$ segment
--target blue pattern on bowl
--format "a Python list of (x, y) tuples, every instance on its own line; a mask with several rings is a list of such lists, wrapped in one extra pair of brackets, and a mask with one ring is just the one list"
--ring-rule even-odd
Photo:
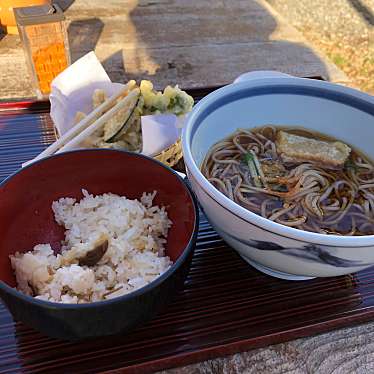
[(350, 237), (327, 235), (304, 231), (282, 225), (255, 214), (236, 204), (210, 184), (200, 172), (199, 167), (211, 146), (241, 127), (250, 128), (267, 124), (284, 125), (306, 128), (332, 136), (353, 146), (374, 159), (374, 148), (371, 143), (374, 138), (374, 98), (366, 94), (353, 89), (325, 82), (296, 78), (272, 78), (270, 79), (256, 79), (227, 86), (212, 93), (200, 101), (188, 118), (182, 137), (183, 151), (189, 178), (201, 205), (212, 224), (225, 240), (244, 257), (259, 264), (277, 271), (305, 276), (332, 276), (345, 274), (363, 269), (374, 264), (374, 236)]

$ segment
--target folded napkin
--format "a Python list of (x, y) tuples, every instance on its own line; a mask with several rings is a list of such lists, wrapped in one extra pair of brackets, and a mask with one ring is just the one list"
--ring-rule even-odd
[(143, 144), (143, 148), (142, 153), (146, 155), (154, 155), (159, 154), (163, 150), (172, 145), (180, 137), (180, 129), (176, 127), (178, 124), (177, 117), (172, 114), (160, 114), (158, 115), (150, 115), (141, 117)]

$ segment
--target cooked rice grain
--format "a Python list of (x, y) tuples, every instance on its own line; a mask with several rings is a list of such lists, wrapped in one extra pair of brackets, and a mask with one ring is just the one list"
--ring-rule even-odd
[[(94, 196), (89, 194), (86, 190), (82, 190), (84, 196), (79, 203), (73, 198), (62, 198), (52, 204), (56, 222), (66, 228), (61, 254), (55, 255), (49, 243), (35, 246), (33, 250), (26, 253), (17, 253), (9, 258), (16, 275), (18, 290), (44, 300), (67, 303), (84, 303), (114, 298), (129, 293), (146, 285), (166, 271), (173, 264), (164, 253), (166, 239), (171, 223), (164, 207), (151, 206), (156, 193), (149, 194), (143, 193), (141, 201), (128, 199), (111, 193)], [(79, 266), (79, 259), (94, 247), (95, 243), (104, 234), (108, 239), (108, 248), (101, 260), (94, 266)]]

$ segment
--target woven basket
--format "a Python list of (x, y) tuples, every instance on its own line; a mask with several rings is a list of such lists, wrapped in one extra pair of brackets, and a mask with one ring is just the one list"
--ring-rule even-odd
[(172, 167), (178, 163), (178, 162), (182, 157), (183, 156), (182, 151), (181, 140), (179, 139), (173, 144), (164, 150), (159, 154), (158, 154), (153, 157), (167, 166)]

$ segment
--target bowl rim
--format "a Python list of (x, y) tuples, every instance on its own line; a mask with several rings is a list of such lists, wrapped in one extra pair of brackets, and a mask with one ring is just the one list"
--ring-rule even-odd
[(142, 295), (157, 287), (179, 269), (193, 250), (197, 236), (199, 224), (199, 214), (198, 203), (194, 193), (191, 188), (176, 171), (165, 165), (159, 161), (149, 156), (124, 150), (100, 148), (92, 149), (81, 149), (63, 152), (52, 155), (36, 161), (16, 171), (6, 178), (0, 184), (0, 193), (3, 186), (12, 178), (23, 171), (24, 169), (31, 168), (36, 165), (47, 162), (52, 159), (74, 153), (93, 153), (97, 152), (102, 153), (122, 153), (132, 157), (138, 157), (146, 159), (155, 164), (162, 167), (175, 176), (186, 190), (190, 198), (195, 215), (193, 227), (188, 241), (180, 256), (170, 267), (170, 268), (148, 284), (136, 290), (124, 295), (105, 300), (79, 304), (54, 302), (40, 299), (27, 295), (10, 286), (0, 279), (0, 289), (9, 294), (37, 306), (42, 307), (56, 308), (65, 310), (88, 309), (109, 306), (121, 302), (125, 302), (134, 298)]
[(252, 96), (261, 94), (261, 90), (269, 94), (274, 90), (288, 89), (290, 94), (299, 94), (304, 90), (312, 92), (314, 96), (341, 102), (354, 108), (374, 115), (374, 97), (355, 89), (328, 82), (304, 78), (290, 77), (273, 77), (271, 78), (254, 78), (250, 80), (227, 85), (214, 91), (203, 98), (193, 109), (188, 118), (182, 133), (182, 144), (186, 168), (196, 180), (198, 185), (206, 194), (222, 207), (239, 218), (251, 224), (269, 232), (290, 239), (294, 239), (302, 242), (320, 244), (333, 247), (368, 247), (374, 245), (374, 235), (356, 236), (348, 236), (328, 235), (300, 230), (271, 221), (244, 208), (227, 197), (212, 185), (201, 172), (192, 155), (191, 146), (195, 131), (204, 118), (219, 107), (241, 98), (245, 97), (252, 91)]

